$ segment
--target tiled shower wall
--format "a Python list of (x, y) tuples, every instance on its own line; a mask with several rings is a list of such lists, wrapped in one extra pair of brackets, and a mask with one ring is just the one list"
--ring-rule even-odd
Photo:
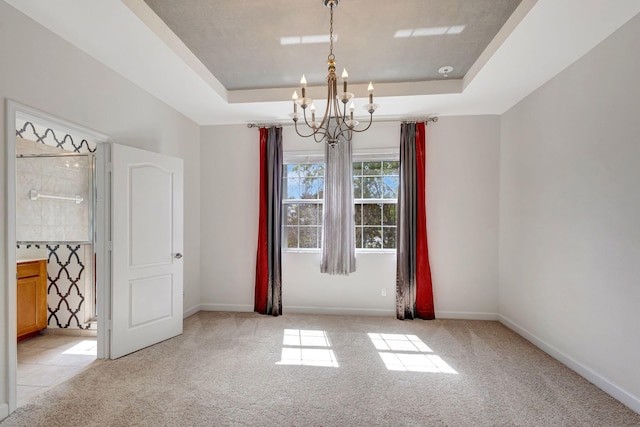
[[(94, 258), (90, 223), (91, 203), (89, 195), (92, 170), (87, 157), (45, 157), (41, 158), (17, 158), (17, 200), (16, 209), (17, 259), (43, 258), (47, 260), (47, 285), (48, 329), (90, 329), (94, 318)], [(95, 144), (60, 131), (36, 125), (24, 120), (16, 120), (17, 154), (94, 153), (96, 148)], [(73, 197), (77, 195), (83, 198), (83, 203), (50, 199), (31, 200), (29, 194), (32, 189), (46, 195)]]
[[(89, 197), (90, 177), (92, 170), (92, 163), (88, 157), (31, 157), (16, 159), (16, 171), (17, 175), (16, 188), (16, 240), (20, 242), (82, 242), (91, 240), (89, 223), (90, 224), (91, 201)], [(43, 198), (33, 200), (29, 197), (32, 190), (40, 194), (58, 197), (77, 197), (83, 199), (80, 203), (70, 200), (62, 200)], [(25, 141), (20, 141), (19, 147), (25, 145)]]

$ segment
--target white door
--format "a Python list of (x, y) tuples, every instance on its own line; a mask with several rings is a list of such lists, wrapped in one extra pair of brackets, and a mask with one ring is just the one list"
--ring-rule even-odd
[(183, 305), (183, 160), (120, 145), (112, 144), (111, 226), (112, 240), (112, 300), (111, 358), (117, 358), (175, 336), (182, 333)]

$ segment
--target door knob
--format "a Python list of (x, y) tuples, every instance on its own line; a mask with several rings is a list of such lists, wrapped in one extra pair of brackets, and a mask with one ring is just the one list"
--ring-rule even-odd
[(176, 253), (174, 256), (174, 258), (179, 259), (180, 259), (184, 256), (180, 253)]

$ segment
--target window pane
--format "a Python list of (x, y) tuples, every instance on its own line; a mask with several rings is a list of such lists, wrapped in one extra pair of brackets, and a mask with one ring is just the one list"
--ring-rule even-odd
[(360, 226), (356, 226), (355, 229), (355, 240), (356, 248), (362, 248), (362, 227)]
[(383, 227), (383, 244), (385, 249), (392, 249), (396, 248), (396, 227)]
[(319, 216), (318, 211), (318, 204), (312, 203), (301, 203), (299, 206), (299, 219), (301, 225), (315, 225), (320, 224)]
[(299, 165), (295, 164), (286, 164), (284, 170), (285, 176), (290, 178), (291, 177), (299, 177), (300, 175), (300, 169)]
[(378, 198), (382, 198), (383, 193), (382, 188), (382, 177), (364, 177), (362, 187), (363, 185), (363, 194), (362, 198), (373, 198), (377, 199)]
[(354, 177), (354, 199), (358, 199), (362, 198), (362, 177)]
[(298, 228), (297, 226), (295, 227), (285, 227), (285, 231), (286, 235), (285, 238), (287, 243), (287, 247), (290, 248), (298, 248)]
[(283, 197), (285, 199), (300, 199), (301, 188), (300, 187), (300, 180), (297, 178), (286, 178), (283, 183), (283, 188), (284, 192)]
[(324, 175), (324, 165), (322, 164), (310, 164), (308, 168), (308, 175), (310, 176), (323, 177)]
[(384, 175), (399, 175), (399, 161), (387, 161), (383, 162), (383, 167)]
[(396, 225), (396, 204), (389, 203), (385, 203), (383, 206), (383, 225)]
[(299, 248), (315, 248), (319, 247), (318, 242), (318, 231), (319, 227), (310, 227), (307, 226), (299, 228)]
[(301, 183), (300, 196), (299, 198), (304, 199), (318, 199), (322, 198), (322, 194), (323, 188), (324, 178), (300, 178)]
[(398, 176), (384, 176), (383, 179), (383, 198), (397, 199), (398, 194), (399, 178)]
[(382, 162), (363, 162), (363, 174), (366, 175), (382, 175)]
[(363, 225), (381, 225), (382, 221), (382, 204), (362, 204), (363, 218)]
[(363, 169), (362, 162), (354, 162), (353, 165), (353, 175), (356, 176), (361, 176), (363, 173)]
[(285, 208), (286, 210), (286, 225), (297, 225), (298, 223), (298, 208), (299, 210), (298, 204), (287, 204)]
[(363, 227), (363, 248), (382, 248), (382, 238), (381, 227)]
[(356, 204), (355, 206), (354, 213), (355, 211), (354, 217), (355, 221), (355, 225), (362, 225), (362, 204)]

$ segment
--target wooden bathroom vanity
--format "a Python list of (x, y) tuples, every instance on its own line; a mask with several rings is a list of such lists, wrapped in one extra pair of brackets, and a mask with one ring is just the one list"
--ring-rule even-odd
[(45, 258), (44, 259), (32, 260), (18, 261), (17, 266), (17, 334), (18, 340), (30, 337), (47, 326), (47, 266)]

